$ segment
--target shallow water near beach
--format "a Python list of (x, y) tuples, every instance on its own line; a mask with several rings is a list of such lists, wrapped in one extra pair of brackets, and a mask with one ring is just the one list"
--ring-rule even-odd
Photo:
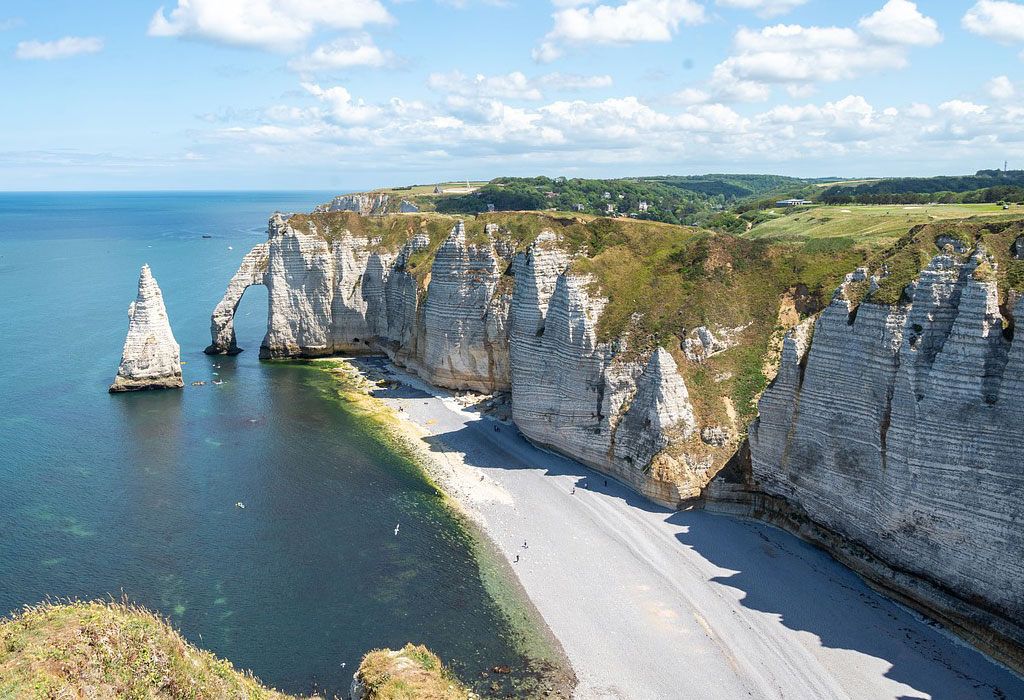
[[(265, 683), (290, 692), (344, 694), (362, 654), (372, 648), (425, 643), (467, 681), (480, 683), (480, 671), (499, 664), (525, 669), (524, 629), (511, 625), (491, 594), (500, 574), (483, 578), (478, 561), (479, 543), (404, 453), (341, 403), (330, 375), (302, 363), (260, 363), (257, 356), (266, 321), (266, 290), (250, 288), (236, 315), (238, 342), (247, 351), (236, 357), (208, 357), (201, 352), (209, 341), (209, 315), (245, 252), (264, 238), (265, 223), (271, 211), (307, 211), (332, 195), (326, 192), (288, 193), (0, 194), (0, 387), (0, 615), (48, 597), (126, 597), (166, 615), (191, 641), (255, 672)], [(176, 339), (181, 344), (185, 390), (108, 395), (118, 363), (141, 264), (148, 263), (161, 286)]]

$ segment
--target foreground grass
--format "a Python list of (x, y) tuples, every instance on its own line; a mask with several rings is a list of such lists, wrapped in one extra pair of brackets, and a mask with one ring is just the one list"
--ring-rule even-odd
[(203, 700), (238, 699), (259, 700), (290, 700), (291, 696), (266, 688), (250, 673), (237, 670), (229, 662), (191, 645), (163, 619), (145, 609), (128, 604), (95, 601), (63, 604), (46, 603), (25, 608), (22, 612), (0, 621), (0, 698), (49, 700), (57, 698)]

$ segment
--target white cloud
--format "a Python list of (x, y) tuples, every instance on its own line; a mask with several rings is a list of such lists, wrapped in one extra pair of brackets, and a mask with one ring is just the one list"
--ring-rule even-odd
[(543, 97), (542, 92), (528, 80), (522, 72), (513, 72), (504, 75), (488, 76), (480, 74), (468, 76), (456, 70), (449, 73), (432, 73), (428, 78), (428, 86), (432, 89), (440, 92), (467, 97), (538, 100)]
[(1000, 42), (1009, 43), (1024, 41), (1024, 5), (1000, 0), (980, 0), (965, 13), (961, 21), (962, 26), (969, 31)]
[(151, 36), (192, 37), (234, 45), (255, 47), (281, 51), (296, 51), (320, 26), (335, 29), (360, 29), (368, 24), (392, 23), (393, 19), (379, 0), (348, 0), (341, 2), (334, 0), (178, 0), (178, 5), (166, 13), (162, 6), (150, 21), (148, 32)]
[(946, 102), (939, 105), (939, 110), (950, 114), (956, 117), (960, 117), (983, 114), (989, 107), (973, 103), (969, 101), (955, 99)]
[(12, 18), (4, 20), (0, 20), (0, 32), (20, 25), (25, 22), (20, 18), (14, 17), (16, 18)]
[(805, 27), (798, 25), (775, 25), (757, 31), (741, 28), (736, 34), (735, 45), (739, 53), (728, 58), (714, 68), (711, 82), (722, 85), (751, 81), (760, 83), (833, 82), (855, 78), (873, 71), (904, 67), (907, 63), (904, 51), (897, 47), (880, 45), (868, 46), (853, 29), (838, 27)]
[(617, 5), (602, 4), (592, 7), (590, 2), (556, 0), (555, 5), (560, 8), (553, 14), (554, 26), (533, 54), (536, 61), (548, 62), (562, 55), (566, 46), (576, 46), (593, 44), (614, 45), (626, 45), (638, 42), (656, 42), (671, 41), (681, 23), (693, 25), (706, 21), (705, 8), (692, 0), (629, 0)]
[(759, 16), (767, 17), (786, 13), (798, 6), (805, 4), (809, 0), (717, 0), (716, 4), (726, 7), (751, 10), (755, 11)]
[(992, 78), (988, 83), (986, 87), (988, 94), (995, 99), (1006, 99), (1012, 97), (1015, 93), (1015, 88), (1013, 84), (1007, 76), (1003, 75)]
[(104, 41), (98, 37), (65, 37), (54, 41), (42, 42), (34, 40), (18, 42), (14, 56), (19, 59), (35, 59), (50, 60), (61, 59), (83, 54), (97, 53), (103, 49)]
[(326, 114), (316, 109), (309, 114), (314, 117), (323, 115), (328, 121), (345, 125), (363, 124), (372, 121), (380, 115), (382, 110), (378, 107), (367, 104), (362, 100), (353, 101), (351, 94), (344, 87), (336, 86), (325, 89), (314, 83), (301, 83), (302, 87), (327, 107)]
[(908, 47), (934, 44), (942, 39), (934, 20), (920, 14), (915, 4), (906, 0), (889, 0), (880, 10), (859, 20), (859, 31), (849, 27), (826, 27), (780, 24), (755, 30), (741, 27), (734, 36), (735, 53), (716, 65), (712, 72), (708, 99), (720, 101), (758, 101), (770, 98), (772, 85), (785, 85), (792, 97), (807, 97), (815, 91), (814, 84), (855, 79), (869, 74), (903, 68), (908, 64)]
[(691, 104), (653, 105), (633, 96), (596, 100), (572, 99), (513, 107), (501, 99), (449, 94), (432, 102), (407, 101), (397, 98), (370, 105), (342, 88), (326, 88), (311, 82), (303, 86), (314, 101), (312, 106), (282, 105), (240, 118), (228, 126), (214, 125), (203, 140), (211, 147), (239, 148), (239, 153), (287, 156), (335, 166), (340, 162), (379, 163), (400, 158), (405, 170), (445, 168), (453, 159), (490, 172), (559, 170), (567, 163), (586, 163), (591, 168), (622, 168), (626, 163), (639, 166), (731, 163), (738, 167), (769, 167), (776, 162), (831, 168), (837, 162), (869, 169), (885, 159), (909, 158), (928, 163), (957, 163), (1024, 152), (1024, 133), (1018, 128), (1024, 109), (1008, 104), (985, 105), (953, 99), (936, 106), (913, 104), (898, 106), (870, 103), (864, 96), (852, 94), (839, 99), (776, 105), (753, 115), (707, 99), (712, 95), (694, 90)]
[(870, 15), (861, 19), (858, 25), (865, 33), (875, 40), (887, 43), (926, 46), (934, 45), (942, 41), (942, 35), (938, 30), (935, 20), (920, 13), (915, 3), (907, 0), (889, 0), (881, 9)]
[(932, 117), (933, 113), (932, 108), (928, 105), (920, 103), (913, 103), (904, 111), (908, 116), (921, 119), (927, 119)]
[(287, 64), (290, 69), (302, 72), (310, 72), (358, 67), (382, 67), (394, 63), (395, 58), (392, 52), (380, 49), (368, 34), (363, 33), (355, 36), (338, 38), (331, 42), (317, 47), (308, 55), (293, 59)]
[(613, 82), (612, 76), (608, 75), (585, 76), (576, 74), (566, 74), (555, 72), (540, 76), (539, 81), (541, 85), (557, 90), (571, 91), (612, 87)]

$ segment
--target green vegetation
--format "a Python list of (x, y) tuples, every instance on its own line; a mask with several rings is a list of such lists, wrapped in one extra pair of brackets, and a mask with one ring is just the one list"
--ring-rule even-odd
[(997, 170), (981, 170), (972, 176), (942, 176), (922, 178), (887, 178), (878, 180), (838, 182), (821, 190), (816, 199), (829, 204), (859, 203), (864, 204), (923, 204), (932, 202), (941, 203), (970, 203), (1012, 201), (1024, 201), (1024, 170), (1005, 171)]
[(727, 207), (761, 196), (809, 196), (821, 179), (802, 179), (772, 175), (711, 174), (698, 176), (662, 176), (614, 179), (552, 178), (543, 176), (528, 178), (501, 177), (486, 183), (471, 183), (467, 193), (466, 183), (444, 183), (437, 185), (413, 185), (376, 190), (393, 196), (388, 212), (397, 212), (402, 199), (415, 203), (422, 211), (467, 215), (490, 211), (556, 211), (595, 215), (610, 215), (677, 224), (701, 225)]
[(401, 650), (374, 650), (365, 655), (360, 665), (357, 675), (366, 688), (365, 700), (449, 700), (470, 698), (475, 696), (446, 669), (442, 665), (439, 658), (424, 647), (408, 644)]
[(760, 213), (764, 217), (755, 224), (745, 236), (779, 242), (803, 242), (810, 239), (847, 238), (857, 243), (877, 247), (884, 247), (896, 241), (912, 227), (938, 220), (1013, 214), (1024, 214), (1024, 207), (1013, 207), (1008, 213), (996, 204), (972, 205), (913, 206), (905, 207), (858, 205), (840, 206), (819, 206), (784, 208), (776, 207)]
[[(756, 414), (755, 404), (771, 374), (784, 328), (823, 309), (843, 277), (860, 265), (887, 274), (871, 302), (896, 304), (906, 286), (938, 251), (934, 238), (942, 233), (959, 237), (970, 246), (981, 239), (994, 254), (1002, 289), (1024, 284), (1024, 262), (1010, 259), (1010, 249), (1024, 211), (991, 204), (960, 204), (928, 207), (822, 206), (744, 210), (738, 214), (718, 211), (699, 228), (624, 217), (599, 217), (583, 213), (539, 212), (493, 212), (464, 217), (469, 242), (484, 243), (486, 224), (498, 224), (500, 236), (512, 251), (524, 251), (542, 230), (553, 230), (573, 256), (572, 272), (591, 276), (590, 293), (608, 300), (597, 324), (598, 341), (614, 343), (621, 360), (635, 359), (656, 345), (673, 353), (690, 389), (692, 401), (706, 423), (734, 424), (741, 431)], [(373, 218), (339, 213), (326, 215), (317, 228), (330, 237), (347, 226), (393, 250), (419, 230), (429, 237), (431, 246), (411, 257), (407, 268), (425, 288), (435, 252), (459, 217), (435, 213)], [(684, 346), (698, 326), (708, 326), (714, 333), (731, 332), (734, 346), (696, 363), (685, 359)], [(498, 290), (508, 292), (512, 278), (507, 274)]]
[(230, 663), (189, 644), (163, 619), (141, 608), (123, 603), (76, 602), (65, 604), (46, 603), (25, 608), (21, 613), (0, 621), (0, 698), (46, 700), (61, 698), (81, 698), (131, 700), (287, 700), (291, 697), (266, 688), (250, 673), (237, 671)]

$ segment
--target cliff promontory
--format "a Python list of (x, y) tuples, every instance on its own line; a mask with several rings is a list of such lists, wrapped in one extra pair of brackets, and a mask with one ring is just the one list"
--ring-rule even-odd
[(110, 393), (183, 387), (179, 346), (172, 333), (162, 295), (148, 265), (143, 265), (139, 280), (137, 297), (128, 310), (129, 327), (115, 381), (110, 387)]

